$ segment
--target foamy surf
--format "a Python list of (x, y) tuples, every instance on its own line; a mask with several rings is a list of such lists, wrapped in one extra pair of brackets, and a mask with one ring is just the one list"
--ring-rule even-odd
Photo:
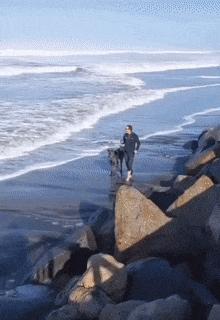
[(41, 66), (34, 67), (30, 67), (24, 66), (26, 67), (1, 67), (0, 72), (0, 76), (3, 77), (7, 77), (23, 75), (32, 74), (37, 74), (56, 73), (65, 73), (76, 72), (80, 70), (77, 66), (49, 66), (45, 67)]
[(160, 131), (157, 131), (153, 133), (143, 136), (139, 139), (143, 140), (146, 140), (152, 137), (159, 136), (164, 136), (169, 135), (180, 132), (184, 130), (184, 127), (194, 124), (196, 122), (196, 118), (203, 115), (207, 115), (216, 112), (220, 112), (220, 107), (218, 108), (212, 108), (206, 109), (200, 112), (198, 112), (188, 115), (184, 116), (183, 119), (184, 121), (180, 124), (176, 126), (172, 129)]
[[(164, 98), (168, 94), (184, 91), (193, 90), (211, 87), (220, 86), (220, 84), (211, 84), (209, 85), (194, 86), (188, 87), (171, 88), (156, 90), (138, 89), (106, 95), (80, 97), (82, 98), (57, 100), (53, 102), (58, 107), (53, 111), (58, 113), (60, 108), (64, 109), (63, 117), (65, 114), (66, 110), (71, 110), (71, 106), (78, 106), (74, 113), (67, 114), (66, 116), (65, 123), (67, 123), (69, 117), (75, 117), (75, 122), (64, 126), (64, 123), (54, 122), (51, 127), (51, 122), (47, 122), (47, 117), (44, 121), (44, 114), (42, 114), (42, 130), (47, 126), (52, 130), (48, 131), (46, 136), (40, 137), (41, 131), (40, 125), (33, 134), (40, 135), (33, 141), (26, 127), (27, 137), (25, 142), (17, 145), (18, 137), (17, 135), (14, 141), (10, 141), (0, 146), (0, 160), (12, 159), (24, 156), (28, 156), (32, 152), (40, 148), (63, 142), (70, 138), (73, 134), (92, 127), (102, 118), (125, 111), (129, 109), (148, 104)], [(77, 110), (84, 110), (84, 117), (77, 116)], [(49, 117), (50, 115), (49, 111), (46, 111), (45, 116)], [(23, 117), (19, 126), (23, 126)], [(35, 119), (32, 125), (30, 122), (30, 127), (34, 126)], [(22, 135), (21, 140), (25, 138)], [(91, 111), (91, 104), (93, 108)]]

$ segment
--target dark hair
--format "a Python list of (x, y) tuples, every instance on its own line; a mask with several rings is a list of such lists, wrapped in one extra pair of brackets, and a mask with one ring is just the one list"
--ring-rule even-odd
[(128, 125), (125, 127), (132, 131), (133, 129), (132, 125)]

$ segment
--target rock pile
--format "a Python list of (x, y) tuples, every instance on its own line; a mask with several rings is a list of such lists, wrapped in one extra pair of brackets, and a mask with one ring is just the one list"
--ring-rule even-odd
[(72, 278), (62, 289), (58, 294), (55, 301), (57, 308), (47, 316), (46, 320), (113, 320), (191, 320), (215, 320), (220, 319), (220, 149), (220, 127), (204, 131), (197, 140), (187, 143), (187, 147), (192, 146), (192, 153), (185, 165), (185, 174), (172, 179), (168, 188), (154, 190), (146, 196), (136, 189), (127, 185), (121, 186), (117, 192), (114, 213), (104, 212), (90, 219), (89, 239), (92, 246), (88, 244), (83, 245), (91, 250), (97, 250), (88, 260), (85, 272)]

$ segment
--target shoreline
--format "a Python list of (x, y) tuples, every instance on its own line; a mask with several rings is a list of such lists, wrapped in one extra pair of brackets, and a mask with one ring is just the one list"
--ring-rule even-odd
[[(44, 196), (44, 202), (40, 203), (41, 213), (39, 214), (39, 208), (35, 208), (37, 215), (29, 210), (33, 210), (33, 204), (30, 197), (25, 197), (31, 202), (25, 202), (26, 210), (22, 213), (16, 212), (18, 220), (14, 221), (13, 207), (19, 211), (18, 204), (14, 201), (9, 201), (10, 208), (8, 216), (9, 221), (5, 223), (0, 233), (1, 237), (1, 242), (3, 246), (7, 244), (9, 252), (9, 258), (12, 259), (10, 246), (8, 243), (11, 237), (13, 246), (17, 243), (14, 258), (16, 259), (17, 255), (24, 254), (28, 248), (32, 250), (32, 245), (37, 246), (37, 250), (42, 247), (40, 250), (46, 254), (46, 260), (41, 261), (41, 257), (37, 258), (39, 260), (32, 270), (27, 271), (31, 274), (35, 269), (35, 274), (31, 277), (38, 277), (24, 283), (24, 290), (27, 283), (34, 286), (31, 290), (35, 290), (35, 285), (32, 281), (35, 279), (39, 285), (46, 284), (48, 279), (47, 270), (48, 266), (46, 261), (52, 258), (54, 268), (55, 276), (60, 267), (59, 262), (60, 253), (63, 267), (70, 259), (69, 252), (76, 250), (76, 255), (77, 259), (84, 256), (82, 249), (92, 243), (91, 234), (85, 243), (85, 237), (87, 238), (89, 230), (99, 224), (99, 218), (104, 223), (104, 227), (98, 228), (96, 232), (100, 233), (101, 239), (96, 238), (97, 244), (91, 248), (97, 248), (96, 246), (104, 246), (102, 251), (98, 248), (98, 252), (103, 252), (112, 253), (112, 211), (115, 207), (107, 206), (103, 206), (100, 202), (99, 204), (88, 201), (82, 201), (77, 197), (78, 202), (72, 199), (74, 192), (67, 183), (73, 181), (73, 177), (77, 180), (77, 171), (73, 175), (71, 163), (67, 166), (65, 165), (52, 170), (54, 175), (45, 170), (53, 183), (51, 190), (57, 197), (55, 205), (59, 204), (59, 209), (57, 209), (61, 216), (59, 218), (59, 223), (51, 212), (51, 208), (43, 207), (43, 204), (48, 205), (48, 193), (45, 198), (45, 193), (40, 192), (35, 195), (40, 197)], [(159, 206), (157, 210), (170, 203), (178, 196), (178, 193), (171, 194), (167, 191), (174, 182), (174, 177), (185, 174), (183, 168), (186, 164), (186, 158), (194, 157), (185, 149), (184, 151), (182, 142), (187, 142), (186, 137), (168, 136), (154, 136), (142, 145), (142, 153), (141, 157), (145, 157), (149, 143), (153, 144), (157, 151), (158, 145), (166, 147), (175, 143), (182, 148), (181, 154), (175, 155), (175, 159), (171, 157), (172, 161), (172, 171), (164, 172), (163, 164), (161, 163), (161, 169), (164, 174), (162, 175), (158, 172), (152, 181), (152, 171), (148, 167), (150, 180), (146, 179), (148, 173), (143, 174), (144, 168), (139, 166), (142, 158), (136, 159), (136, 180), (132, 186), (119, 184), (116, 176), (116, 185), (113, 185), (113, 190), (109, 189), (112, 192), (106, 195), (106, 189), (102, 190), (103, 199), (108, 199), (109, 203), (113, 204), (116, 194), (116, 212), (117, 212), (118, 192), (123, 188), (128, 188), (146, 195), (146, 198), (152, 199), (155, 204)], [(45, 185), (41, 178), (45, 177), (45, 172), (43, 171), (32, 173), (37, 180), (32, 179), (26, 186), (26, 196), (28, 190), (33, 195), (33, 188), (34, 183), (41, 181), (38, 185), (41, 189)], [(98, 178), (103, 175), (103, 171), (100, 171), (97, 180), (99, 186), (95, 183), (93, 175), (91, 178), (93, 183), (88, 191), (96, 193), (98, 187), (103, 188), (103, 182)], [(30, 177), (28, 175), (19, 178), (14, 185), (14, 189), (18, 190), (19, 182), (22, 189)], [(128, 256), (131, 261), (138, 259), (132, 252), (132, 246), (124, 257), (119, 255), (118, 258), (122, 263)], [(97, 159), (93, 157), (87, 160), (87, 168), (90, 168), (88, 162), (96, 162), (97, 166), (102, 162), (106, 162), (106, 157), (104, 154)], [(14, 283), (9, 273), (9, 277), (5, 276), (0, 280), (3, 286), (10, 286), (16, 283), (14, 278)], [(61, 174), (64, 181), (62, 181), (63, 189), (62, 194), (60, 187), (57, 190), (55, 176), (58, 180)], [(176, 260), (171, 259), (168, 254), (168, 261), (171, 261), (171, 264), (182, 263), (183, 256)], [(23, 265), (23, 275), (25, 275), (26, 261), (28, 257), (24, 256), (24, 261), (20, 260)], [(82, 238), (79, 243), (79, 247), (73, 249), (74, 237), (76, 241)], [(72, 243), (70, 251), (67, 252), (67, 256), (62, 256), (66, 249)], [(83, 170), (80, 162), (77, 170), (79, 173)], [(68, 198), (72, 200), (72, 205), (65, 203)], [(110, 182), (110, 177), (106, 175), (104, 178)], [(90, 254), (94, 254), (94, 249), (89, 249)], [(86, 183), (88, 183), (88, 172), (84, 172), (87, 177)], [(163, 159), (169, 162), (170, 158), (164, 157)], [(111, 183), (107, 183), (108, 188), (112, 187)], [(33, 199), (39, 205), (39, 199)], [(21, 203), (20, 211), (25, 205)], [(148, 162), (152, 155), (148, 154)], [(66, 197), (61, 203), (64, 193)], [(10, 289), (16, 291), (17, 286)], [(74, 259), (70, 264), (73, 268)], [(161, 259), (167, 257), (162, 254)], [(85, 199), (85, 193), (81, 200)], [(150, 256), (158, 256), (151, 253)], [(40, 268), (39, 274), (36, 268)], [(9, 189), (12, 187), (9, 182)], [(7, 234), (3, 229), (8, 230)], [(65, 193), (69, 192), (68, 197)], [(163, 149), (158, 150), (161, 153)], [(140, 260), (145, 257), (139, 257)], [(18, 199), (22, 200), (19, 195)], [(73, 176), (69, 174), (71, 171)], [(54, 248), (57, 249), (53, 253)], [(14, 262), (10, 260), (10, 264)], [(19, 285), (19, 277), (17, 280)], [(167, 169), (167, 162), (165, 166)], [(5, 211), (5, 218), (7, 215)], [(102, 216), (105, 217), (103, 221)], [(6, 207), (3, 208), (7, 211)], [(169, 149), (172, 155), (171, 149)], [(110, 242), (108, 243), (108, 237)], [(159, 159), (160, 162), (163, 160)], [(99, 197), (101, 196), (99, 192)], [(85, 227), (90, 229), (85, 229)], [(68, 240), (69, 235), (70, 239)]]

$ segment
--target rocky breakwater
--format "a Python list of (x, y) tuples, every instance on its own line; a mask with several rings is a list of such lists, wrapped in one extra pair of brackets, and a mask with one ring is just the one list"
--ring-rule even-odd
[(89, 257), (85, 272), (76, 276), (69, 280), (56, 297), (54, 310), (47, 316), (45, 320), (87, 320), (91, 319), (108, 320), (140, 320), (144, 319), (157, 320), (215, 320), (220, 319), (220, 160), (220, 128), (215, 128), (203, 132), (196, 141), (188, 142), (186, 146), (192, 146), (192, 154), (185, 164), (185, 175), (174, 177), (166, 188), (157, 186), (144, 194), (137, 189), (127, 185), (121, 186), (117, 192), (114, 212), (110, 213), (103, 212), (90, 219), (89, 223), (97, 244), (96, 252)]

